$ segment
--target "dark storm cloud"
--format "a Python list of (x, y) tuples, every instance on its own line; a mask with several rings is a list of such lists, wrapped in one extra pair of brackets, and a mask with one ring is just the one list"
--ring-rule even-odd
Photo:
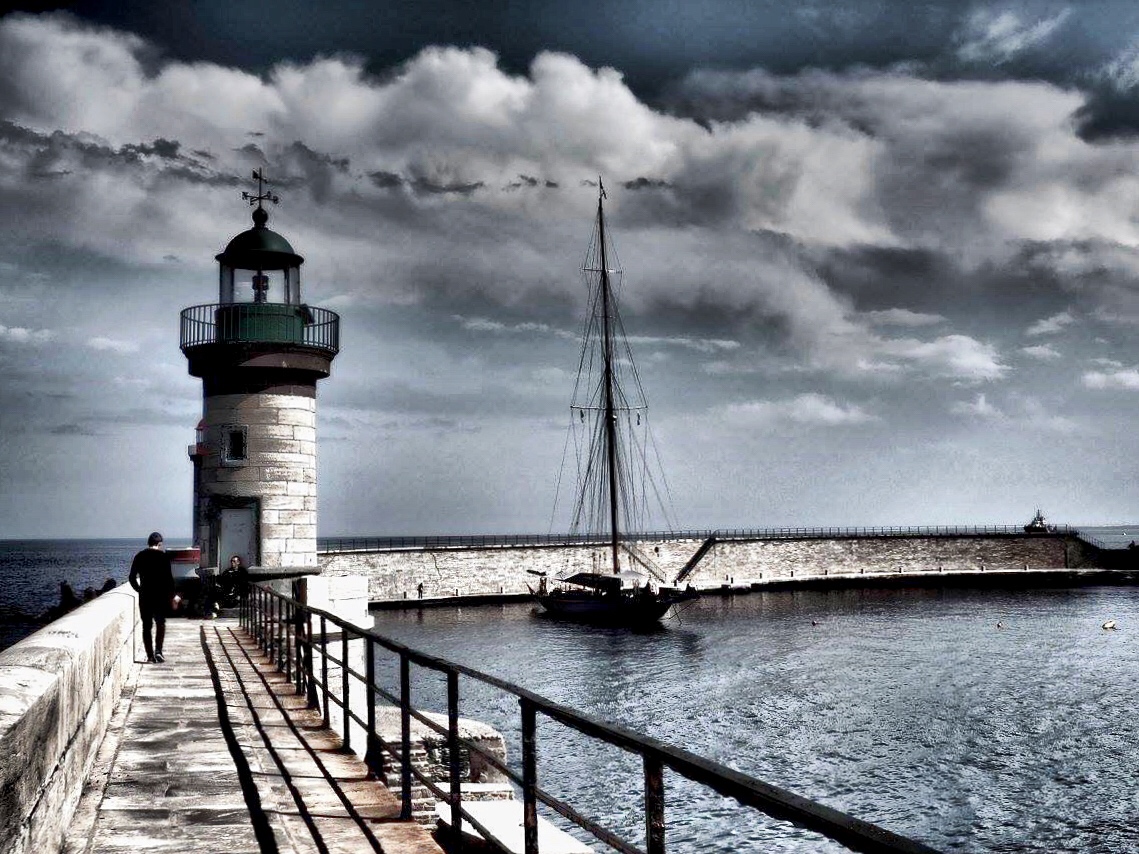
[(388, 189), (402, 186), (405, 182), (401, 176), (395, 173), (383, 171), (369, 173), (368, 177), (377, 188), (384, 189)]
[[(1018, 65), (1037, 74), (1058, 73), (1090, 64), (1128, 43), (1115, 24), (1134, 24), (1137, 12), (1123, 0), (1101, 3), (1063, 18), (1064, 4), (1034, 0), (986, 6), (960, 0), (907, 4), (826, 0), (789, 4), (768, 0), (746, 3), (730, 0), (664, 4), (650, 0), (593, 0), (572, 4), (546, 0), (508, 7), (451, 0), (433, 0), (376, 7), (353, 0), (330, 0), (317, 6), (298, 0), (248, 2), (237, 8), (220, 0), (177, 0), (158, 9), (140, 1), (81, 0), (52, 6), (69, 9), (77, 16), (141, 34), (177, 59), (210, 61), (261, 71), (283, 58), (299, 61), (346, 51), (366, 56), (378, 71), (400, 64), (426, 44), (486, 45), (500, 54), (507, 69), (521, 71), (538, 51), (552, 49), (574, 53), (593, 65), (621, 67), (636, 87), (648, 91), (698, 65), (738, 68), (761, 65), (784, 74), (809, 66), (835, 69), (854, 66), (885, 67), (905, 61), (982, 67)], [(1060, 45), (1040, 45), (1040, 30), (1063, 37)]]
[(349, 158), (316, 151), (298, 140), (283, 148), (275, 161), (275, 166), (285, 177), (276, 178), (269, 176), (275, 185), (281, 187), (304, 185), (312, 195), (313, 200), (319, 203), (326, 203), (333, 197), (334, 177), (348, 174), (350, 163)]
[(417, 177), (410, 179), (409, 184), (416, 193), (429, 195), (454, 194), (467, 196), (486, 187), (485, 183), (481, 181), (471, 182), (462, 182), (442, 183), (436, 182), (424, 177)]
[(1075, 241), (1031, 242), (1024, 245), (1018, 258), (1019, 266), (1037, 287), (1047, 287), (1062, 298), (1053, 302), (1051, 307), (1059, 309), (1064, 306), (1063, 300), (1076, 300), (1100, 321), (1134, 327), (1139, 324), (1139, 248), (1103, 240), (1081, 240)]
[(95, 172), (107, 168), (158, 168), (156, 173), (193, 183), (203, 183), (209, 185), (230, 184), (234, 181), (230, 176), (220, 175), (207, 168), (198, 157), (180, 154), (180, 142), (161, 138), (149, 143), (130, 143), (115, 147), (84, 134), (73, 134), (58, 130), (42, 133), (6, 120), (0, 120), (0, 146), (26, 159), (30, 174), (39, 177), (57, 177), (71, 174), (76, 171)]
[(1078, 110), (1074, 116), (1082, 137), (1091, 141), (1134, 138), (1139, 134), (1139, 91), (1134, 86), (1122, 92), (1111, 86), (1099, 85), (1091, 88), (1088, 102)]
[[(753, 91), (747, 103), (709, 93), (698, 99), (676, 83), (701, 66), (732, 72), (761, 68), (777, 76), (794, 76), (807, 69), (834, 71), (899, 69), (931, 79), (1035, 80), (1092, 90), (1096, 95), (1078, 115), (1087, 138), (1133, 133), (1139, 123), (1136, 92), (1116, 80), (1125, 75), (1139, 25), (1139, 8), (1127, 0), (1071, 5), (1051, 0), (1020, 0), (990, 4), (953, 0), (916, 4), (822, 0), (796, 4), (710, 0), (696, 4), (603, 0), (564, 5), (550, 0), (506, 8), (457, 0), (433, 0), (378, 9), (354, 0), (331, 0), (318, 6), (297, 0), (249, 2), (236, 9), (221, 0), (152, 4), (81, 0), (72, 3), (30, 4), (28, 9), (65, 8), (78, 18), (138, 33), (172, 59), (213, 62), (263, 73), (282, 60), (301, 62), (348, 53), (364, 57), (369, 71), (381, 77), (415, 55), (426, 44), (482, 45), (495, 51), (508, 71), (522, 74), (539, 51), (556, 50), (574, 54), (594, 67), (618, 67), (637, 94), (653, 103), (663, 100), (688, 116), (721, 119), (740, 118), (740, 110), (793, 111), (809, 121), (825, 121), (829, 112), (819, 103), (813, 107), (776, 85)], [(157, 68), (157, 52), (148, 46), (138, 50), (144, 68)], [(0, 82), (0, 100), (12, 102), (29, 94), (15, 89), (7, 97)]]
[(837, 292), (848, 295), (859, 309), (865, 311), (886, 309), (903, 303), (915, 310), (942, 310), (945, 302), (943, 294), (953, 289), (953, 285), (960, 282), (960, 274), (951, 258), (933, 249), (866, 246), (856, 246), (818, 252), (813, 259), (820, 276)]
[(526, 188), (531, 188), (539, 186), (539, 180), (533, 176), (523, 175), (519, 175), (517, 180), (509, 183), (505, 185), (504, 189), (510, 191)]
[(127, 155), (140, 157), (149, 155), (153, 155), (165, 159), (179, 159), (180, 142), (159, 138), (149, 145), (144, 144), (128, 145), (123, 146), (120, 150)]
[(623, 182), (621, 186), (628, 190), (632, 191), (650, 189), (667, 189), (672, 186), (668, 181), (657, 179), (656, 180), (641, 176), (633, 180)]

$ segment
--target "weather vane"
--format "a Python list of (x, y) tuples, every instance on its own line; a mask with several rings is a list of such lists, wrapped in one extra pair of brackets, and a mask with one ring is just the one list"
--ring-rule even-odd
[(262, 169), (253, 170), (252, 176), (253, 180), (257, 181), (258, 186), (257, 193), (253, 194), (243, 191), (242, 198), (248, 201), (251, 206), (255, 204), (260, 208), (262, 201), (269, 201), (275, 204), (279, 204), (279, 197), (275, 194), (268, 191), (264, 186), (269, 182), (264, 178)]

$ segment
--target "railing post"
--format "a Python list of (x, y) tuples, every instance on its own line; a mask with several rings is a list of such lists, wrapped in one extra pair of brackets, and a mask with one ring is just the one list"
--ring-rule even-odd
[(285, 659), (285, 673), (288, 680), (292, 683), (293, 675), (293, 649), (295, 634), (295, 627), (294, 623), (295, 615), (295, 606), (292, 601), (284, 602), (285, 610), (284, 643), (285, 647), (284, 651)]
[(451, 830), (453, 842), (457, 850), (462, 851), (461, 772), (458, 729), (459, 713), (459, 691), (458, 672), (452, 669), (447, 670), (448, 718), (448, 741), (451, 815)]
[(644, 759), (644, 782), (646, 854), (665, 854), (665, 836), (663, 766), (659, 758), (645, 754)]
[(521, 698), (521, 703), (523, 800), (524, 854), (538, 854), (537, 794), (537, 760), (536, 715), (535, 707), (529, 699)]
[(279, 597), (277, 599), (276, 641), (275, 658), (277, 669), (282, 670), (286, 648), (285, 604), (283, 598)]
[(294, 606), (294, 617), (293, 621), (294, 637), (295, 683), (296, 694), (301, 695), (305, 694), (304, 681), (303, 654), (305, 641), (303, 629), (305, 609), (301, 606)]
[(309, 709), (317, 708), (318, 702), (314, 669), (313, 650), (314, 645), (312, 611), (306, 611), (306, 632), (305, 667), (307, 694), (307, 703)]
[(271, 609), (274, 607), (273, 602), (267, 591), (263, 591), (262, 621), (262, 629), (260, 646), (265, 655), (271, 659), (271, 638), (269, 634), (271, 623)]
[(273, 636), (272, 649), (270, 657), (274, 665), (277, 665), (277, 670), (281, 669), (281, 611), (283, 603), (281, 602), (280, 597), (273, 597)]
[(321, 653), (321, 667), (322, 675), (321, 682), (323, 714), (322, 724), (325, 729), (330, 728), (329, 691), (328, 660), (327, 654), (328, 644), (326, 617), (322, 615), (320, 619)]
[(400, 700), (401, 722), (401, 798), (402, 802), (401, 816), (405, 821), (412, 818), (412, 790), (410, 720), (411, 697), (410, 674), (410, 661), (407, 652), (400, 652)]
[(343, 740), (345, 750), (351, 750), (349, 702), (350, 698), (349, 671), (348, 661), (349, 641), (347, 627), (341, 626), (341, 666), (342, 710), (344, 726)]
[(376, 714), (375, 709), (376, 703), (375, 664), (375, 642), (369, 637), (365, 635), (364, 640), (366, 653), (365, 658), (365, 687), (367, 710), (367, 726), (365, 762), (368, 767), (377, 778), (382, 775), (382, 751), (376, 731)]

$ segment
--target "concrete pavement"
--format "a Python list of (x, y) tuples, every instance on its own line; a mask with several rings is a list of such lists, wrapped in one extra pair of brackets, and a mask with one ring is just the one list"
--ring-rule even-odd
[(436, 854), (441, 850), (423, 826), (399, 819), (399, 801), (369, 774), (359, 757), (342, 752), (339, 736), (322, 727), (320, 713), (310, 710), (234, 621), (168, 620), (164, 664), (136, 663), (84, 790), (80, 806), (64, 838), (66, 854), (138, 852), (278, 852), (294, 854), (373, 851), (388, 854)]

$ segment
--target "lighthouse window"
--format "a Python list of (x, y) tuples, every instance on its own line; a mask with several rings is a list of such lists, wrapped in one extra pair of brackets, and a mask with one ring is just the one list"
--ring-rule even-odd
[(223, 434), (223, 448), (222, 458), (224, 464), (234, 465), (244, 463), (247, 458), (247, 429), (243, 427), (225, 427)]

